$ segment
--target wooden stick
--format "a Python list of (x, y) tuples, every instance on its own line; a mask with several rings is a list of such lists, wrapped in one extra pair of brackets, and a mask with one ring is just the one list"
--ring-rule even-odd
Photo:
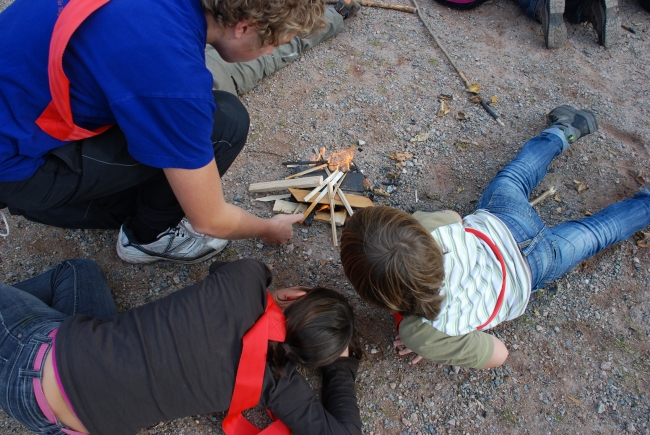
[(253, 183), (249, 185), (249, 192), (266, 192), (271, 191), (284, 190), (290, 187), (297, 188), (301, 187), (304, 188), (309, 188), (321, 185), (323, 181), (322, 176), (316, 176), (314, 177), (307, 177), (296, 179), (272, 181), (269, 182)]
[(308, 201), (319, 192), (322, 188), (326, 186), (328, 182), (333, 181), (335, 182), (344, 174), (337, 170), (334, 172), (324, 180), (322, 181), (320, 185), (315, 188), (305, 197), (305, 201)]
[(321, 169), (327, 166), (327, 163), (317, 166), (315, 166), (304, 171), (285, 177), (285, 180), (295, 178)]
[[(391, 4), (383, 2), (375, 1), (364, 0), (360, 0), (359, 3), (361, 6), (370, 7), (374, 7), (395, 10), (412, 13), (416, 13), (416, 9), (413, 7), (401, 5)], [(336, 4), (338, 0), (329, 0), (325, 2), (328, 4)]]
[(554, 186), (553, 186), (544, 192), (535, 199), (534, 200), (529, 202), (530, 206), (534, 206), (540, 203), (557, 192)]
[(308, 217), (311, 212), (319, 202), (320, 200), (324, 198), (324, 197), (328, 190), (324, 190), (324, 191), (320, 193), (318, 197), (312, 201), (311, 205), (303, 213), (303, 219), (299, 222), (302, 223)]
[(264, 202), (273, 201), (280, 199), (286, 199), (291, 197), (291, 194), (281, 194), (277, 195), (272, 195), (259, 198), (256, 198), (255, 201), (260, 201)]
[(332, 237), (334, 246), (338, 246), (337, 237), (335, 214), (334, 194), (334, 190), (331, 180), (328, 184), (328, 190), (330, 206), (330, 220), (332, 231)]
[[(362, 208), (374, 206), (374, 204), (369, 198), (359, 195), (349, 194), (345, 196), (352, 208)], [(304, 199), (305, 195), (310, 192), (307, 190), (290, 188), (289, 190), (298, 202), (306, 202)], [(340, 200), (335, 200), (335, 204), (338, 205), (344, 206), (344, 203)], [(320, 202), (323, 204), (328, 204), (327, 200)]]
[(340, 189), (340, 187), (342, 184), (347, 174), (346, 172), (345, 175), (344, 175), (336, 186), (335, 197), (338, 195), (340, 200), (344, 205), (349, 215), (352, 216), (353, 212), (353, 211), (346, 197)]

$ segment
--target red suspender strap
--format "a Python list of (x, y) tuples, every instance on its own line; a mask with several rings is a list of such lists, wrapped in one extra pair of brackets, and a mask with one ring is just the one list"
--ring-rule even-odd
[(397, 312), (393, 312), (393, 316), (395, 320), (395, 325), (397, 334), (399, 334), (399, 326), (401, 322), (404, 318), (404, 316)]
[(495, 318), (503, 303), (505, 297), (506, 277), (506, 269), (505, 262), (498, 248), (487, 235), (477, 230), (470, 228), (465, 228), (465, 231), (473, 234), (485, 242), (492, 250), (500, 263), (502, 272), (503, 280), (502, 284), (495, 308), (487, 321), (475, 329), (479, 330), (485, 328)]
[(235, 386), (229, 411), (222, 425), (224, 432), (228, 435), (290, 435), (290, 430), (280, 421), (274, 419), (273, 423), (265, 429), (261, 430), (247, 420), (241, 413), (246, 410), (256, 406), (259, 402), (262, 390), (268, 345), (269, 340), (284, 342), (286, 333), (286, 326), (284, 314), (275, 303), (271, 295), (267, 293), (267, 306), (264, 313), (243, 337), (243, 347), (235, 382)]
[(107, 130), (110, 126), (104, 126), (92, 131), (84, 129), (75, 125), (72, 116), (69, 89), (69, 81), (64, 72), (62, 64), (63, 54), (71, 36), (83, 21), (95, 11), (110, 0), (71, 0), (61, 12), (55, 24), (51, 40), (49, 53), (48, 70), (49, 83), (52, 100), (35, 123), (44, 131), (53, 137), (62, 141), (70, 141), (83, 139), (97, 135)]

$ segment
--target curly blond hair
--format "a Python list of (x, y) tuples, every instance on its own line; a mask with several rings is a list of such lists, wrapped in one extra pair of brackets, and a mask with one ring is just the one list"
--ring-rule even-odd
[(323, 0), (201, 0), (204, 12), (212, 15), (218, 25), (225, 27), (232, 26), (243, 20), (248, 20), (251, 25), (256, 25), (260, 40), (260, 46), (271, 45), (278, 46), (285, 42), (289, 35), (295, 34), (302, 38), (308, 38), (326, 28), (324, 17), (325, 6)]

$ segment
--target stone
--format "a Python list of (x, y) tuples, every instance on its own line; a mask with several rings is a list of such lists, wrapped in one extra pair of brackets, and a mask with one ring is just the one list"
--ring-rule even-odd
[(603, 402), (599, 402), (597, 409), (597, 413), (600, 414), (604, 413), (606, 411), (606, 407), (604, 403)]
[(600, 365), (601, 370), (608, 371), (612, 369), (612, 363), (608, 361), (604, 362)]

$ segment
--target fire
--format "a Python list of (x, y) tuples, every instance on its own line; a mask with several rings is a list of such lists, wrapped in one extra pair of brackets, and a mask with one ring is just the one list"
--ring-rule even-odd
[(342, 172), (348, 172), (350, 169), (350, 164), (354, 156), (354, 146), (334, 153), (327, 159), (329, 167), (331, 171), (338, 169)]
[(326, 147), (321, 147), (318, 156), (312, 159), (313, 160), (318, 161), (325, 160)]

